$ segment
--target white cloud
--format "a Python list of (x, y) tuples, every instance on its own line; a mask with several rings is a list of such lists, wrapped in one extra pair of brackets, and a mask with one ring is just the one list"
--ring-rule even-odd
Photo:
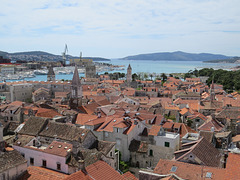
[(44, 0), (40, 1), (17, 0), (13, 1), (7, 1), (1, 4), (0, 25), (0, 37), (1, 41), (0, 50), (12, 52), (26, 50), (44, 50), (50, 52), (59, 54), (63, 48), (65, 43), (68, 43), (69, 50), (72, 54), (78, 55), (80, 50), (87, 56), (120, 57), (126, 56), (130, 54), (145, 53), (149, 52), (182, 50), (188, 52), (203, 52), (220, 53), (230, 55), (239, 55), (240, 35), (240, 22), (239, 11), (240, 1), (236, 0), (214, 0), (210, 1), (204, 0), (140, 0), (136, 1), (130, 0), (119, 1), (107, 0), (103, 1), (97, 0), (80, 1), (74, 0), (67, 1), (61, 0), (56, 0), (50, 1)]

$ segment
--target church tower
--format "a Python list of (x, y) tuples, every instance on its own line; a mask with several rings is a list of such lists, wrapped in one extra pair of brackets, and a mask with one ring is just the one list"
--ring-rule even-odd
[(51, 64), (48, 70), (47, 79), (47, 81), (55, 81), (55, 74), (53, 68), (53, 67)]
[(210, 87), (210, 100), (212, 103), (215, 99), (215, 95), (214, 86), (214, 82), (212, 79), (212, 83)]
[(76, 108), (82, 105), (82, 87), (81, 82), (80, 80), (77, 66), (75, 64), (75, 68), (72, 81), (71, 88), (71, 96), (70, 107), (72, 108)]
[(130, 65), (130, 63), (127, 69), (127, 83), (131, 83), (132, 81), (132, 69)]

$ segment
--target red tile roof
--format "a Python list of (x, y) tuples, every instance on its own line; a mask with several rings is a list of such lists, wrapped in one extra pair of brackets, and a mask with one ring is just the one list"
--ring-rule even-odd
[(129, 171), (125, 173), (122, 175), (126, 180), (138, 180), (138, 178), (137, 178)]
[(161, 126), (159, 125), (153, 125), (150, 130), (148, 134), (148, 135), (157, 136), (157, 135), (160, 130)]
[[(207, 180), (211, 178), (206, 178), (207, 172), (209, 173), (213, 173), (211, 175), (212, 179), (218, 180), (222, 180), (227, 179), (225, 176), (225, 169), (217, 168), (213, 167), (209, 167), (197, 165), (181, 162), (170, 160), (166, 160), (160, 159), (157, 165), (154, 170), (154, 173), (161, 174), (159, 175), (175, 174), (179, 177), (184, 179), (195, 180)], [(176, 167), (173, 169), (171, 168)], [(176, 169), (175, 171), (173, 170)]]
[(66, 157), (71, 151), (72, 153), (73, 145), (68, 143), (62, 142), (54, 141), (43, 151), (50, 154), (53, 154), (59, 156)]
[(226, 179), (232, 180), (236, 180), (240, 178), (240, 155), (238, 154), (229, 153), (228, 156), (226, 168)]
[(172, 129), (174, 124), (175, 123), (169, 122), (165, 122), (162, 127), (165, 129)]
[(103, 161), (98, 161), (86, 167), (86, 171), (85, 175), (82, 171), (75, 172), (77, 173), (72, 174), (65, 179), (66, 180), (78, 180), (80, 179), (87, 180), (93, 179), (98, 180), (123, 180), (125, 179), (124, 176), (121, 175), (105, 162)]
[(27, 168), (27, 172), (25, 172), (21, 178), (18, 179), (22, 180), (60, 180), (68, 177), (68, 175), (58, 172), (48, 169), (43, 168), (41, 167), (31, 166)]
[(97, 119), (97, 116), (96, 115), (82, 114), (80, 113), (77, 115), (76, 124), (83, 125), (87, 122), (91, 120)]
[(222, 130), (224, 126), (219, 122), (216, 120), (212, 119), (208, 121), (201, 125), (198, 129), (200, 132), (200, 130), (203, 131), (211, 131), (211, 128), (214, 127), (214, 131), (217, 132), (223, 131)]

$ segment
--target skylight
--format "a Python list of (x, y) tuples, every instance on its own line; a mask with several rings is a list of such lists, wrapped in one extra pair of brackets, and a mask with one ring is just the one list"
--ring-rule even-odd
[(212, 173), (211, 172), (207, 172), (206, 174), (206, 178), (211, 178), (212, 177)]
[(177, 168), (176, 166), (172, 166), (171, 171), (172, 172), (176, 172)]

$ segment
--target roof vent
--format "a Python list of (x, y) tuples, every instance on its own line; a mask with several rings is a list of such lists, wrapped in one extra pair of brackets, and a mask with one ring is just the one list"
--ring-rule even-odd
[(72, 149), (68, 149), (67, 152), (70, 152), (71, 150)]
[(116, 122), (116, 120), (113, 120), (113, 122)]
[(66, 149), (67, 149), (67, 145), (66, 147), (63, 148)]
[(80, 134), (83, 136), (86, 134), (84, 133)]
[(139, 116), (140, 114), (141, 113), (136, 113), (135, 116)]
[(206, 178), (211, 178), (212, 177), (212, 173), (211, 172), (207, 172), (206, 174)]
[(125, 114), (127, 114), (131, 112), (127, 110), (126, 112), (125, 110)]
[(171, 171), (172, 172), (176, 172), (177, 168), (176, 166), (172, 166)]
[(61, 148), (62, 146), (63, 145), (59, 145), (58, 148)]

